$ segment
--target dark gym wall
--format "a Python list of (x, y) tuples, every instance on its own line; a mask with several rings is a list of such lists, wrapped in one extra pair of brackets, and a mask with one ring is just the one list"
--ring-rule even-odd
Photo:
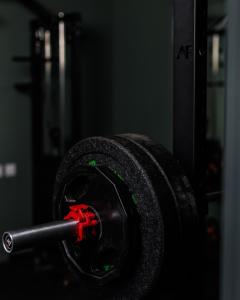
[(56, 13), (60, 10), (66, 12), (81, 11), (84, 25), (89, 34), (83, 44), (87, 45), (86, 51), (87, 55), (84, 67), (86, 76), (83, 80), (83, 87), (86, 101), (81, 123), (84, 129), (84, 135), (106, 134), (126, 132), (138, 132), (148, 134), (169, 148), (171, 147), (171, 38), (171, 1), (145, 0), (108, 0), (100, 1), (96, 0), (74, 1), (51, 1), (41, 0), (43, 4)]
[[(31, 15), (23, 9), (10, 1), (0, 1), (0, 146), (0, 190), (1, 194), (0, 201), (0, 234), (3, 230), (31, 224), (32, 211), (31, 204), (31, 126), (30, 101), (29, 97), (19, 94), (13, 87), (16, 82), (30, 82), (30, 72), (27, 64), (14, 63), (12, 60), (13, 56), (20, 55), (27, 55), (29, 46), (28, 27), (28, 21)], [(17, 168), (14, 173), (9, 177), (6, 167), (9, 163)], [(2, 253), (2, 247), (0, 247), (0, 261), (5, 257)]]
[(140, 132), (148, 134), (155, 139), (170, 148), (171, 144), (171, 46), (171, 1), (165, 1), (151, 0), (147, 1), (141, 0), (122, 0), (120, 1), (115, 1), (115, 23), (114, 46), (114, 132)]
[[(85, 0), (81, 1), (71, 0), (41, 0), (40, 2), (54, 12), (69, 12), (78, 11), (82, 13), (84, 27), (87, 33), (86, 38), (83, 42), (84, 56), (83, 68), (86, 76), (82, 77), (84, 101), (83, 109), (79, 123), (83, 130), (83, 135), (109, 134), (123, 132), (140, 132), (148, 134), (169, 148), (171, 144), (171, 36), (171, 12), (170, 1), (164, 0), (151, 0), (147, 1), (139, 0)], [(0, 139), (2, 147), (0, 149), (0, 164), (8, 161), (17, 163), (18, 171), (16, 178), (0, 179), (1, 200), (0, 205), (0, 233), (7, 228), (19, 227), (31, 224), (31, 138), (31, 127), (30, 98), (13, 90), (14, 82), (30, 81), (29, 64), (21, 64), (12, 62), (12, 56), (17, 55), (29, 55), (29, 20), (34, 17), (16, 1), (6, 0), (0, 0), (0, 79), (0, 91), (1, 95), (0, 108)]]

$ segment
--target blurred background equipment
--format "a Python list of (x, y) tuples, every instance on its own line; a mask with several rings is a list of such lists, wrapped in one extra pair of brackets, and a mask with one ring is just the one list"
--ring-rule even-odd
[[(81, 135), (80, 123), (77, 122), (81, 117), (81, 96), (81, 69), (80, 65), (82, 40), (81, 37), (81, 17), (77, 14), (70, 14), (65, 16), (62, 12), (56, 17), (52, 15), (45, 21), (40, 19), (32, 22), (31, 25), (32, 53), (30, 59), (33, 81), (31, 85), (32, 115), (33, 175), (34, 223), (44, 222), (51, 217), (51, 207), (48, 200), (43, 204), (44, 199), (49, 199), (55, 171), (60, 160), (66, 151)], [(38, 180), (43, 177), (45, 180)]]

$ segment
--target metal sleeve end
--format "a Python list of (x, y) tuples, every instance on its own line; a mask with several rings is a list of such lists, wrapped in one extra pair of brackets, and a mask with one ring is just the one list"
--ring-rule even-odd
[(3, 247), (5, 251), (9, 254), (12, 253), (14, 244), (13, 241), (12, 235), (8, 232), (4, 232), (6, 233), (3, 233), (2, 240)]

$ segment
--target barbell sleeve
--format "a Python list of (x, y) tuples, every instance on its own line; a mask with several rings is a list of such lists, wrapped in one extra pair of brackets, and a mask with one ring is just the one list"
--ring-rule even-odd
[(16, 251), (21, 250), (33, 246), (44, 243), (48, 243), (54, 241), (59, 241), (73, 237), (76, 235), (76, 230), (78, 221), (72, 220), (65, 220), (61, 221), (57, 221), (35, 226), (27, 228), (21, 230), (11, 231), (4, 232), (2, 238), (2, 243), (4, 248), (7, 253), (12, 253)]

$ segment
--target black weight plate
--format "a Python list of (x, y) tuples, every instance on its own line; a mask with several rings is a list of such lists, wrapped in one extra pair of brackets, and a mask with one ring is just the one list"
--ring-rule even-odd
[(171, 188), (174, 196), (176, 209), (177, 209), (179, 219), (182, 233), (182, 238), (189, 237), (189, 233), (193, 231), (194, 227), (198, 228), (199, 217), (196, 203), (193, 190), (188, 179), (185, 174), (182, 168), (177, 160), (173, 158), (172, 154), (168, 151), (162, 146), (152, 141), (151, 139), (144, 135), (136, 134), (123, 134), (118, 136), (128, 140), (137, 145), (147, 154), (149, 158), (156, 166), (161, 174), (166, 175), (169, 187)]
[[(182, 213), (183, 206), (179, 200), (179, 196), (174, 195), (177, 191), (177, 185), (171, 183), (174, 172), (167, 171), (160, 165), (165, 163), (160, 159), (162, 155), (166, 155), (167, 151), (160, 147), (151, 152), (143, 142), (146, 139), (150, 145), (152, 143), (146, 138), (137, 139), (132, 136), (117, 136), (108, 138), (96, 137), (87, 139), (82, 141), (77, 144), (69, 151), (59, 169), (56, 179), (54, 198), (54, 205), (56, 210), (59, 203), (59, 196), (65, 183), (66, 178), (77, 168), (88, 165), (89, 161), (95, 160), (98, 166), (105, 166), (116, 171), (123, 179), (134, 197), (134, 201), (139, 218), (139, 227), (141, 239), (139, 248), (136, 251), (136, 255), (132, 259), (132, 270), (104, 286), (92, 287), (92, 283), (87, 281), (80, 273), (79, 276), (80, 280), (79, 285), (80, 289), (88, 288), (89, 294), (89, 300), (93, 294), (97, 299), (140, 299), (144, 297), (154, 285), (165, 271), (168, 265), (170, 258), (174, 258), (174, 251), (181, 247), (184, 227), (185, 227), (185, 212)], [(171, 166), (173, 159), (169, 153), (168, 159)], [(186, 218), (190, 224), (192, 224), (192, 218)], [(158, 159), (156, 164), (156, 159), (153, 154), (154, 151)], [(193, 204), (190, 210), (195, 213)], [(153, 142), (151, 147), (155, 148)], [(187, 187), (186, 181), (184, 187)]]
[[(177, 212), (179, 224), (181, 241), (177, 251), (171, 244), (172, 237), (169, 234), (169, 229), (165, 226), (165, 236), (167, 257), (165, 257), (165, 265), (167, 269), (166, 271), (162, 273), (165, 279), (172, 284), (170, 288), (173, 289), (173, 279), (174, 275), (177, 283), (184, 289), (184, 293), (186, 294), (185, 288), (182, 283), (188, 281), (189, 283), (194, 280), (194, 275), (196, 266), (197, 255), (199, 245), (198, 240), (201, 234), (200, 229), (200, 222), (199, 215), (195, 199), (193, 190), (182, 168), (177, 160), (173, 158), (172, 154), (162, 146), (154, 142), (145, 135), (135, 134), (123, 134), (119, 136), (124, 138), (135, 144), (146, 153), (158, 169), (160, 173), (167, 176), (168, 185), (172, 191), (174, 200), (174, 205)], [(169, 247), (167, 247), (167, 240), (169, 240)], [(167, 218), (167, 214), (163, 214), (164, 217)], [(160, 204), (164, 206), (163, 202)], [(193, 287), (194, 282), (192, 282)]]

